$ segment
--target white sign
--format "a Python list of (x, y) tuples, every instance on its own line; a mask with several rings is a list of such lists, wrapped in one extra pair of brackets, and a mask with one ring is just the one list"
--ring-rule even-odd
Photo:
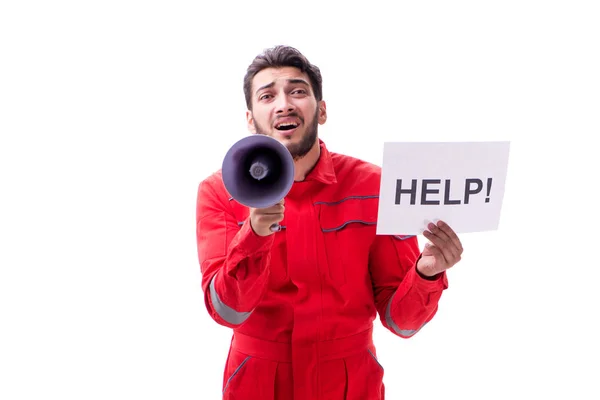
[(510, 142), (447, 142), (437, 143), (415, 142), (385, 142), (384, 149), (377, 228), (377, 234), (394, 235), (421, 235), (428, 222), (443, 220), (457, 233), (462, 233), (494, 230), (498, 228), (504, 192)]

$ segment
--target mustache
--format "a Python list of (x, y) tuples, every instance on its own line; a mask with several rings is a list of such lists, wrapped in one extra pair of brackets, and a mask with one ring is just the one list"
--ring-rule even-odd
[(287, 118), (294, 117), (298, 118), (303, 124), (305, 122), (304, 119), (305, 118), (300, 117), (297, 113), (293, 112), (293, 113), (288, 114), (284, 116), (280, 116), (275, 119), (274, 122), (275, 123), (281, 119)]

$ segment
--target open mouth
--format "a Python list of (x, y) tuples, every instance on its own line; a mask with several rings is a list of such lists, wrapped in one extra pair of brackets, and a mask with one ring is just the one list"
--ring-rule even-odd
[(292, 130), (298, 127), (298, 123), (294, 122), (283, 122), (275, 125), (275, 129), (276, 129), (279, 131), (287, 131)]

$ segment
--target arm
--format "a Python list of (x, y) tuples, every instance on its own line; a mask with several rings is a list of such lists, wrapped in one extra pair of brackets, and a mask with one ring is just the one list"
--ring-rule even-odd
[(421, 257), (416, 236), (402, 238), (378, 235), (371, 248), (369, 263), (373, 283), (376, 306), (382, 323), (388, 330), (403, 338), (408, 338), (414, 335), (428, 322), (434, 317), (443, 291), (448, 287), (447, 277), (445, 271), (430, 278), (418, 272), (416, 266)]
[(220, 197), (217, 193), (216, 186), (220, 183), (214, 176), (200, 183), (198, 191), (196, 220), (198, 256), (202, 275), (202, 286), (205, 304), (210, 315), (217, 323), (234, 329), (245, 322), (261, 299), (267, 287), (269, 271), (270, 250), (274, 240), (273, 236), (260, 236), (255, 233), (250, 224), (250, 218), (246, 219), (240, 229), (224, 192)]

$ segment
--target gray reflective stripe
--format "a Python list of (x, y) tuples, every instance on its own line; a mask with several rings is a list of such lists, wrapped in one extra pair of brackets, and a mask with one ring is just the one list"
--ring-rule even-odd
[[(238, 226), (242, 226), (245, 222), (243, 221), (239, 221), (237, 222)], [(280, 225), (281, 230), (286, 229), (286, 226)]]
[(238, 372), (242, 367), (251, 357), (252, 356), (247, 356), (242, 362), (236, 369), (232, 375), (229, 378), (224, 389), (223, 390), (222, 394), (224, 394), (231, 380)]
[(315, 202), (314, 205), (320, 204), (329, 205), (335, 205), (343, 202), (350, 199), (358, 199), (362, 200), (364, 199), (379, 198), (379, 196), (377, 195), (368, 195), (366, 196), (349, 196), (338, 201), (331, 202), (327, 202), (323, 201)]
[(214, 276), (210, 283), (210, 293), (212, 304), (215, 310), (219, 315), (222, 319), (229, 323), (234, 325), (238, 325), (242, 323), (250, 316), (251, 312), (239, 312), (231, 308), (222, 302), (219, 297), (214, 287)]
[(322, 228), (323, 233), (324, 232), (330, 232), (342, 229), (343, 228), (347, 225), (351, 223), (359, 223), (367, 225), (374, 225), (377, 223), (375, 222), (371, 222), (360, 220), (350, 220), (345, 222), (341, 225), (337, 227), (333, 228), (326, 228), (328, 229)]
[(386, 310), (386, 314), (385, 316), (386, 322), (398, 335), (405, 336), (411, 336), (413, 335), (418, 331), (414, 330), (403, 330), (398, 327), (393, 320), (391, 314), (391, 308), (392, 300), (395, 295), (395, 292), (394, 294), (390, 299), (387, 306)]
[[(363, 196), (349, 196), (337, 201), (328, 202), (324, 201), (319, 201), (314, 203), (314, 205), (322, 204), (329, 206), (336, 205), (348, 200), (352, 199), (356, 199), (360, 200), (378, 198), (380, 197), (377, 195), (367, 195)], [(366, 225), (375, 225), (378, 223), (375, 221), (353, 220), (348, 220), (341, 225), (337, 227), (331, 228), (322, 228), (322, 232), (330, 232), (340, 230), (346, 226), (351, 223), (360, 223)]]
[(403, 236), (399, 235), (393, 235), (393, 237), (399, 240), (405, 240), (413, 237), (416, 235), (407, 235)]
[(375, 361), (376, 361), (380, 368), (384, 369), (380, 362), (378, 361), (376, 357), (372, 352), (370, 349), (367, 349), (370, 354)]

